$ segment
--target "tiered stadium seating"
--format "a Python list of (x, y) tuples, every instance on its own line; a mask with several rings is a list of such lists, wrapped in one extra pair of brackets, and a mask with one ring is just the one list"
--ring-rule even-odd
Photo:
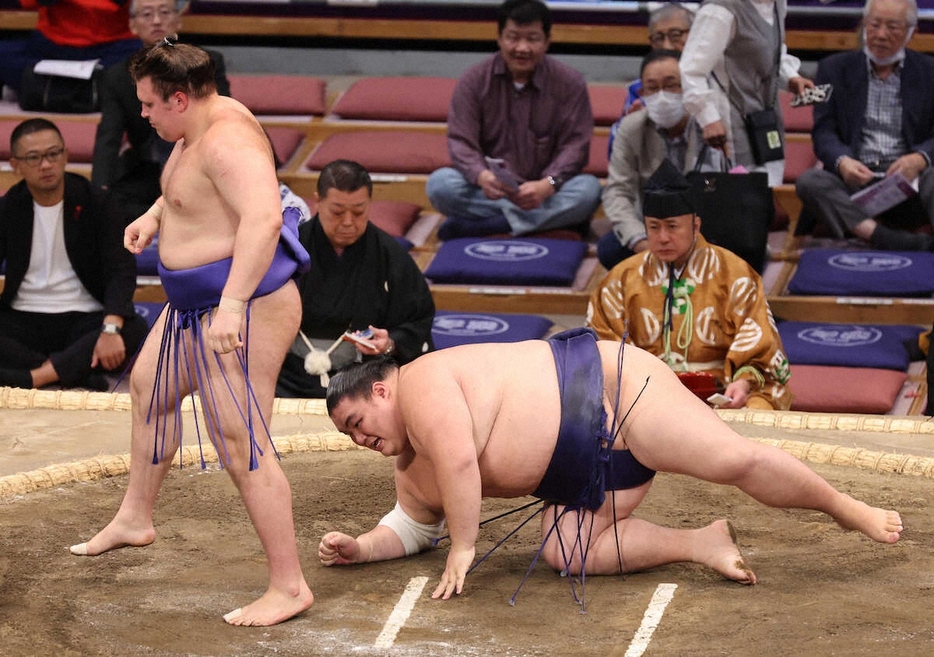
[[(396, 237), (414, 242), (413, 256), (424, 270), (430, 267), (440, 245), (429, 236), (434, 224), (425, 218), (431, 213), (424, 191), (425, 178), (433, 170), (449, 163), (445, 135), (447, 111), (456, 79), (427, 77), (366, 77), (330, 99), (325, 81), (310, 75), (230, 75), (232, 94), (256, 113), (267, 130), (281, 163), (280, 176), (299, 194), (311, 201), (319, 168), (336, 157), (357, 159), (372, 171), (376, 185), (371, 216), (374, 222)], [(767, 273), (767, 289), (774, 314), (781, 319), (870, 324), (907, 324), (929, 326), (934, 312), (934, 299), (927, 297), (873, 296), (852, 290), (792, 295), (802, 240), (792, 239), (801, 205), (793, 190), (797, 176), (816, 162), (809, 138), (813, 120), (811, 108), (790, 109), (790, 95), (782, 91), (781, 98), (787, 137), (784, 185), (774, 189), (777, 207), (789, 226), (784, 240), (773, 245), (773, 260)], [(239, 34), (270, 38), (286, 35), (302, 40), (319, 37), (368, 39), (374, 38), (490, 41), (496, 26), (489, 20), (368, 19), (349, 14), (345, 17), (236, 15), (250, 12), (252, 7), (233, 8), (227, 3), (228, 16), (200, 15), (197, 5), (185, 19), (186, 34), (222, 35), (234, 41)], [(538, 286), (532, 284), (448, 283), (432, 285), (438, 308), (463, 311), (583, 314), (590, 291), (603, 274), (592, 253), (586, 254), (568, 285)], [(589, 88), (596, 126), (586, 171), (603, 178), (606, 174), (606, 142), (610, 124), (618, 118), (626, 91), (624, 86), (591, 84)], [(646, 48), (644, 25), (572, 24), (555, 24), (554, 41), (572, 44), (634, 45)], [(89, 175), (97, 115), (58, 115), (50, 117), (62, 128), (69, 148), (69, 169)], [(847, 384), (856, 372), (851, 366), (837, 376), (828, 370), (840, 366), (793, 363), (792, 388), (803, 404), (817, 392), (833, 388), (848, 397)], [(789, 29), (787, 40), (790, 49), (839, 50), (855, 47), (855, 33), (848, 28), (834, 33)], [(36, 14), (15, 9), (15, 1), (0, 2), (0, 29), (30, 29)], [(7, 160), (9, 130), (27, 114), (0, 105), (0, 160)], [(156, 281), (139, 289), (137, 300), (157, 302), (164, 298)], [(902, 388), (904, 372), (887, 370), (893, 375), (876, 386), (892, 391)], [(934, 34), (916, 34), (912, 47), (934, 52)], [(0, 166), (0, 192), (15, 181), (5, 161)], [(836, 410), (847, 410), (845, 399), (837, 403)], [(851, 408), (865, 412), (869, 405)], [(887, 391), (881, 404), (892, 396)]]

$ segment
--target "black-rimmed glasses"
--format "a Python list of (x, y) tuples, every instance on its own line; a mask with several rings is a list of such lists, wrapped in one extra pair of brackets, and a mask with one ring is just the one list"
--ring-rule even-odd
[(59, 163), (65, 152), (65, 147), (56, 147), (41, 153), (29, 153), (24, 156), (11, 156), (11, 159), (17, 160), (23, 162), (28, 166), (34, 168), (39, 166), (43, 160), (47, 160), (52, 164)]

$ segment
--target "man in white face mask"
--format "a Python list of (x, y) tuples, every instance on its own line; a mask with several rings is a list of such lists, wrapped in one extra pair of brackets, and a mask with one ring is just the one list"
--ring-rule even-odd
[[(688, 37), (693, 20), (693, 10), (677, 2), (668, 2), (661, 5), (650, 13), (648, 23), (648, 39), (652, 50), (672, 50), (681, 52)], [(612, 148), (618, 125), (627, 114), (644, 109), (644, 103), (641, 96), (642, 86), (641, 77), (630, 83), (627, 88), (627, 96), (622, 111), (621, 117), (611, 127), (607, 153), (608, 161), (612, 154)]]
[(608, 270), (622, 260), (647, 248), (646, 234), (641, 212), (642, 190), (646, 182), (664, 159), (670, 160), (680, 172), (685, 172), (694, 166), (702, 142), (696, 124), (684, 108), (681, 97), (681, 78), (677, 51), (657, 50), (649, 53), (642, 62), (640, 79), (642, 83), (641, 98), (646, 110), (627, 115), (617, 127), (610, 160), (607, 180), (602, 197), (605, 212), (614, 228), (598, 242), (598, 258)]
[[(863, 49), (829, 56), (820, 62), (816, 78), (818, 84), (829, 83), (834, 87), (829, 103), (815, 105), (814, 149), (825, 168), (807, 171), (797, 180), (796, 189), (804, 204), (806, 215), (823, 220), (837, 236), (854, 235), (868, 241), (874, 248), (894, 250), (934, 250), (934, 237), (912, 231), (919, 226), (934, 224), (934, 175), (931, 168), (934, 143), (934, 59), (906, 48), (917, 22), (916, 0), (868, 0), (864, 10)], [(880, 179), (899, 173), (910, 181), (917, 181), (918, 195), (877, 216), (870, 216), (850, 200), (851, 193)]]

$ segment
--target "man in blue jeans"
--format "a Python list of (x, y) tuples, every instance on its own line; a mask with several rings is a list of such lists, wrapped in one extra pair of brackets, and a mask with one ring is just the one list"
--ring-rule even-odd
[(498, 33), (499, 53), (468, 69), (455, 88), (448, 116), (448, 143), (453, 167), (436, 170), (429, 178), (426, 191), (433, 206), (449, 218), (437, 231), (442, 239), (500, 233), (518, 235), (557, 228), (574, 227), (585, 231), (600, 201), (600, 182), (593, 176), (580, 173), (587, 162), (594, 123), (586, 84), (580, 73), (547, 56), (551, 24), (550, 11), (540, 0), (508, 0), (499, 8)]

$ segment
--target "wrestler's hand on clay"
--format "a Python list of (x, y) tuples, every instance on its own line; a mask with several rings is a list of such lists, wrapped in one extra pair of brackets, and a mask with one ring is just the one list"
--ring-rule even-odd
[(358, 541), (351, 536), (338, 532), (330, 532), (323, 537), (319, 545), (318, 555), (321, 562), (324, 566), (353, 564), (358, 562), (360, 557), (360, 546)]
[(455, 593), (460, 594), (463, 589), (465, 577), (473, 562), (475, 555), (475, 547), (471, 546), (467, 548), (458, 548), (452, 547), (447, 558), (446, 567), (439, 584), (432, 595), (433, 599), (441, 598), (447, 600)]
[(208, 346), (218, 354), (228, 353), (243, 345), (240, 336), (240, 328), (243, 317), (242, 313), (235, 313), (217, 307), (214, 312), (206, 332)]
[(138, 255), (148, 246), (151, 244), (153, 239), (158, 232), (159, 228), (159, 221), (147, 212), (134, 221), (125, 229), (124, 238), (124, 247), (130, 252)]

